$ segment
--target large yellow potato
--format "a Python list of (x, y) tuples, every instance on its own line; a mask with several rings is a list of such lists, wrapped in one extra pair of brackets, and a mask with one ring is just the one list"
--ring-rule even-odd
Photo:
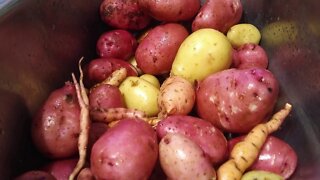
[(154, 85), (143, 79), (138, 77), (131, 76), (129, 77), (128, 77), (123, 81), (119, 87), (119, 89), (121, 92), (124, 98), (125, 103), (128, 108), (137, 109), (143, 111), (149, 116), (153, 116), (158, 114), (159, 110), (157, 102), (157, 98), (159, 94), (159, 89), (154, 86)]
[(182, 77), (194, 84), (195, 80), (199, 81), (211, 74), (228, 68), (231, 64), (232, 51), (232, 47), (226, 36), (222, 33), (216, 30), (208, 28), (204, 28), (196, 31), (191, 34), (184, 40), (179, 49), (173, 63), (171, 71), (171, 75), (174, 75)]

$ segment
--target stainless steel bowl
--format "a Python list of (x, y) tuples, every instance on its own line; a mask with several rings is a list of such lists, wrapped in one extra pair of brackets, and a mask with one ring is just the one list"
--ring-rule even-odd
[[(0, 161), (0, 179), (9, 179), (13, 176), (45, 161), (36, 151), (30, 142), (30, 121), (35, 112), (48, 95), (51, 90), (61, 86), (63, 82), (70, 79), (70, 71), (76, 71), (77, 60), (82, 56), (89, 60), (95, 56), (95, 42), (99, 34), (108, 28), (100, 22), (98, 10), (100, 0), (84, 0), (80, 1), (62, 0), (27, 0), (23, 1), (13, 1), (0, 8)], [(320, 1), (312, 0), (243, 0), (244, 12), (242, 21), (254, 24), (261, 30), (263, 36), (261, 44), (267, 51), (270, 61), (270, 68), (279, 80), (281, 87), (279, 106), (288, 101), (293, 104), (293, 111), (280, 131), (275, 134), (288, 142), (297, 151), (299, 159), (298, 168), (291, 179), (320, 179), (320, 74)]]

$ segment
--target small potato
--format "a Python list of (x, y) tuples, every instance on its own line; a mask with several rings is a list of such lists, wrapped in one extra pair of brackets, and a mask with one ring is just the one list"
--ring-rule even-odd
[(257, 68), (252, 68), (250, 69), (244, 69), (240, 70), (236, 69), (229, 69), (211, 75), (199, 83), (196, 92), (196, 108), (199, 116), (204, 119), (209, 121), (222, 130), (226, 132), (239, 133), (246, 133), (251, 130), (254, 126), (263, 121), (268, 119), (272, 112), (275, 104), (277, 102), (279, 90), (279, 85), (277, 80), (271, 72), (265, 69)]
[(28, 171), (22, 174), (17, 177), (14, 178), (14, 180), (56, 180), (56, 178), (47, 172), (38, 170), (30, 170), (32, 171)]
[(200, 29), (207, 28), (212, 28), (217, 30), (223, 33), (226, 33), (229, 29), (232, 26), (239, 22), (241, 18), (243, 10), (243, 8), (240, 0), (207, 0), (201, 8), (194, 20), (193, 19), (192, 26), (192, 30), (193, 32)]
[(76, 155), (78, 152), (78, 138), (80, 131), (80, 109), (74, 85), (68, 81), (62, 88), (57, 89), (52, 92), (43, 105), (39, 110), (36, 116), (32, 122), (32, 138), (35, 145), (40, 152), (47, 157), (52, 159), (59, 158), (67, 158)]
[(100, 6), (100, 14), (102, 21), (114, 28), (133, 30), (140, 30), (144, 28), (150, 23), (151, 17), (142, 11), (138, 4), (137, 0), (103, 0)]
[(198, 11), (200, 7), (200, 0), (169, 0), (171, 1), (165, 0), (159, 0), (155, 1), (145, 0), (138, 0), (138, 3), (142, 10), (144, 11), (157, 20), (162, 21), (171, 22), (175, 22), (189, 20), (195, 16)]
[(69, 177), (72, 172), (78, 161), (78, 159), (65, 159), (61, 160), (55, 160), (47, 164), (43, 167), (41, 169), (51, 174), (58, 180), (68, 180)]
[(145, 73), (156, 75), (164, 74), (169, 72), (171, 68), (173, 61), (180, 46), (184, 39), (188, 36), (188, 32), (185, 27), (179, 24), (173, 23), (169, 23), (167, 24), (159, 25), (152, 29), (148, 31), (148, 34), (143, 39), (138, 46), (135, 55), (137, 66)]
[(137, 41), (133, 35), (129, 32), (125, 30), (124, 30), (116, 29), (118, 30), (114, 30), (108, 31), (102, 34), (97, 41), (96, 47), (97, 53), (100, 57), (107, 58), (116, 58), (120, 59), (127, 60), (133, 55), (136, 49), (137, 45)]
[(105, 133), (98, 140), (94, 145), (91, 152), (90, 165), (91, 170), (96, 179), (115, 179), (119, 180), (136, 179), (148, 179), (156, 163), (158, 155), (158, 145), (157, 136), (153, 128), (143, 120), (137, 119), (124, 119), (119, 121), (116, 125), (112, 127)]
[(271, 172), (266, 171), (262, 171), (255, 170), (247, 172), (241, 177), (241, 180), (283, 180), (285, 179), (281, 176)]
[(91, 168), (85, 168), (83, 169), (79, 172), (79, 173), (77, 177), (77, 180), (95, 180), (95, 179), (90, 169)]
[(198, 145), (184, 135), (177, 133), (170, 133), (163, 137), (159, 144), (159, 157), (161, 166), (168, 178), (173, 180), (192, 179), (202, 180), (215, 179), (216, 173), (213, 167), (208, 159), (207, 159), (202, 150)]
[(158, 97), (158, 105), (160, 109), (160, 114), (165, 116), (170, 115), (186, 115), (191, 112), (192, 109), (194, 105), (195, 99), (195, 91), (193, 86), (190, 82), (183, 78), (178, 76), (170, 76), (163, 82), (160, 89), (160, 93)]
[(183, 77), (193, 84), (197, 81), (201, 81), (202, 80), (209, 75), (229, 68), (232, 62), (232, 47), (226, 36), (217, 30), (206, 28), (194, 32), (187, 37), (180, 46), (171, 68), (171, 75)]
[(158, 78), (154, 76), (149, 74), (144, 74), (140, 76), (140, 78), (145, 80), (152, 84), (153, 85), (157, 88), (160, 89), (160, 83), (158, 79), (156, 79)]
[(156, 128), (157, 133), (159, 138), (163, 138), (166, 134), (171, 133), (178, 133), (182, 134), (186, 136), (196, 143), (202, 149), (213, 165), (217, 165), (223, 161), (227, 156), (227, 141), (225, 137), (221, 131), (213, 126), (210, 122), (202, 120), (202, 119), (191, 116), (171, 115), (164, 119), (159, 122)]
[(267, 69), (268, 65), (268, 58), (266, 53), (264, 49), (260, 46), (256, 44), (248, 43), (250, 44), (245, 44), (241, 45), (238, 49), (234, 51), (233, 62), (232, 68), (233, 67), (239, 69), (241, 69), (254, 68), (254, 67)]
[(139, 74), (138, 73), (134, 67), (128, 62), (120, 59), (112, 58), (100, 58), (92, 60), (91, 60), (87, 66), (85, 68), (85, 84), (89, 87), (91, 87), (96, 84), (101, 82), (110, 76), (114, 71), (119, 69), (123, 67), (124, 68), (126, 68), (127, 72), (127, 76), (136, 76)]
[(259, 44), (261, 37), (261, 35), (259, 29), (252, 24), (239, 24), (232, 26), (227, 33), (227, 37), (232, 45), (233, 47), (237, 48), (241, 46), (242, 45), (250, 43), (255, 44)]

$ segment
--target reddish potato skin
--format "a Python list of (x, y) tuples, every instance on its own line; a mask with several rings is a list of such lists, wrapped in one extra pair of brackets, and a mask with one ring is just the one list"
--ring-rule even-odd
[(156, 1), (144, 0), (138, 0), (138, 3), (142, 10), (146, 12), (151, 16), (159, 21), (174, 22), (189, 20), (194, 17), (197, 13), (200, 7), (200, 0), (160, 0)]
[(117, 70), (121, 68), (126, 68), (128, 77), (129, 76), (137, 76), (138, 74), (134, 67), (128, 62), (125, 61), (120, 59), (112, 58), (99, 58), (93, 60), (89, 62), (85, 69), (85, 81), (86, 85), (90, 87), (96, 84), (101, 82), (111, 75), (113, 71)]
[(52, 162), (51, 162), (43, 167), (42, 170), (43, 170), (49, 173), (54, 176), (57, 180), (68, 180), (69, 177), (72, 172), (78, 161), (78, 159), (65, 159), (63, 160), (56, 160)]
[(188, 32), (185, 27), (179, 24), (173, 23), (167, 23), (169, 24), (160, 25), (150, 30), (147, 35), (143, 39), (139, 45), (136, 51), (135, 56), (138, 67), (145, 73), (156, 75), (164, 74), (169, 72), (176, 54), (180, 46), (184, 39), (188, 36)]
[(192, 30), (193, 32), (199, 29), (206, 28), (212, 28), (217, 30), (223, 33), (226, 33), (229, 29), (232, 26), (239, 22), (241, 18), (243, 10), (243, 8), (240, 0), (207, 0), (203, 6), (201, 8), (192, 23)]
[(172, 115), (160, 121), (156, 128), (157, 133), (158, 137), (162, 139), (166, 134), (171, 133), (180, 133), (186, 136), (196, 143), (204, 152), (208, 156), (210, 161), (215, 165), (219, 164), (225, 159), (227, 151), (227, 141), (225, 137), (221, 131), (213, 126), (210, 122), (202, 120), (202, 119), (191, 116), (177, 115)]
[(139, 6), (137, 0), (105, 0), (101, 3), (100, 8), (100, 14), (102, 21), (111, 26), (115, 28), (133, 30), (140, 30), (144, 28), (150, 23), (151, 19), (151, 17), (142, 11)]
[(90, 90), (89, 99), (89, 109), (98, 109), (100, 108), (105, 109), (112, 108), (125, 107), (125, 103), (124, 102), (123, 97), (118, 87), (112, 85), (106, 84), (102, 84), (98, 86), (93, 88)]
[(107, 131), (109, 126), (105, 123), (99, 122), (92, 122), (90, 126), (89, 136), (88, 143), (88, 154), (87, 158), (90, 159), (90, 154), (93, 146), (96, 141)]
[(32, 171), (28, 171), (22, 174), (15, 178), (13, 179), (16, 180), (56, 180), (56, 178), (50, 174), (44, 171), (38, 170), (30, 170)]
[(96, 179), (117, 179), (122, 180), (130, 178), (131, 179), (148, 179), (152, 172), (154, 166), (155, 166), (158, 155), (158, 145), (156, 133), (151, 126), (144, 121), (139, 119), (131, 119), (129, 118), (121, 120), (100, 137), (94, 145), (92, 149), (90, 161), (91, 163), (91, 170)]
[(83, 169), (79, 172), (79, 173), (77, 177), (77, 180), (95, 180), (95, 179), (90, 169), (91, 168), (85, 168)]
[(205, 120), (207, 120), (220, 129), (225, 132), (238, 133), (247, 133), (256, 125), (268, 119), (271, 114), (278, 97), (279, 89), (279, 85), (277, 80), (271, 72), (265, 69), (257, 68), (253, 68), (251, 69), (245, 69), (241, 70), (235, 69), (229, 69), (213, 74), (209, 76), (199, 83), (196, 89), (196, 108), (199, 116)]
[[(255, 162), (250, 168), (252, 170), (263, 170), (272, 172), (280, 175), (287, 179), (293, 174), (297, 166), (298, 157), (294, 149), (288, 144), (282, 140), (276, 137), (272, 136), (268, 136), (265, 143), (260, 151), (258, 159)], [(232, 139), (228, 141), (228, 147), (230, 153), (232, 149), (236, 143), (242, 140), (246, 136), (241, 136)]]
[(234, 51), (233, 58), (233, 67), (239, 69), (243, 69), (254, 68), (254, 67), (267, 69), (268, 65), (268, 58), (266, 53), (264, 49), (260, 46), (255, 44), (252, 44), (248, 43), (250, 44), (245, 44), (241, 46), (236, 50)]
[(77, 98), (74, 85), (71, 83), (67, 82), (63, 87), (55, 90), (50, 94), (48, 98), (38, 112), (32, 123), (32, 138), (35, 145), (40, 152), (47, 157), (52, 159), (61, 158), (67, 158), (77, 154), (78, 150), (78, 138), (80, 130), (80, 109)]
[(137, 41), (133, 35), (129, 32), (125, 30), (121, 30), (120, 29), (116, 30), (113, 30), (103, 33), (99, 38), (96, 45), (97, 53), (100, 57), (107, 58), (115, 58), (127, 60), (133, 55), (136, 49), (137, 45)]

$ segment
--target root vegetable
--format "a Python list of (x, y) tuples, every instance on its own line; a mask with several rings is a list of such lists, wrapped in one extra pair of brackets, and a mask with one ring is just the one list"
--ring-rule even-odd
[(90, 112), (92, 119), (96, 121), (109, 123), (113, 121), (120, 120), (126, 118), (138, 118), (143, 119), (147, 117), (146, 113), (145, 112), (134, 109), (122, 108), (113, 108), (105, 109), (100, 108), (96, 109), (92, 109)]
[(240, 142), (235, 145), (231, 152), (230, 159), (221, 166), (219, 168), (217, 172), (219, 180), (230, 180), (228, 179), (240, 180), (242, 176), (246, 169), (252, 165), (258, 156), (259, 152), (263, 145), (268, 135), (272, 133), (278, 129), (286, 117), (290, 113), (292, 106), (287, 103), (284, 108), (275, 114), (273, 116), (270, 121), (263, 124), (259, 124), (252, 129), (248, 134), (243, 141)]

